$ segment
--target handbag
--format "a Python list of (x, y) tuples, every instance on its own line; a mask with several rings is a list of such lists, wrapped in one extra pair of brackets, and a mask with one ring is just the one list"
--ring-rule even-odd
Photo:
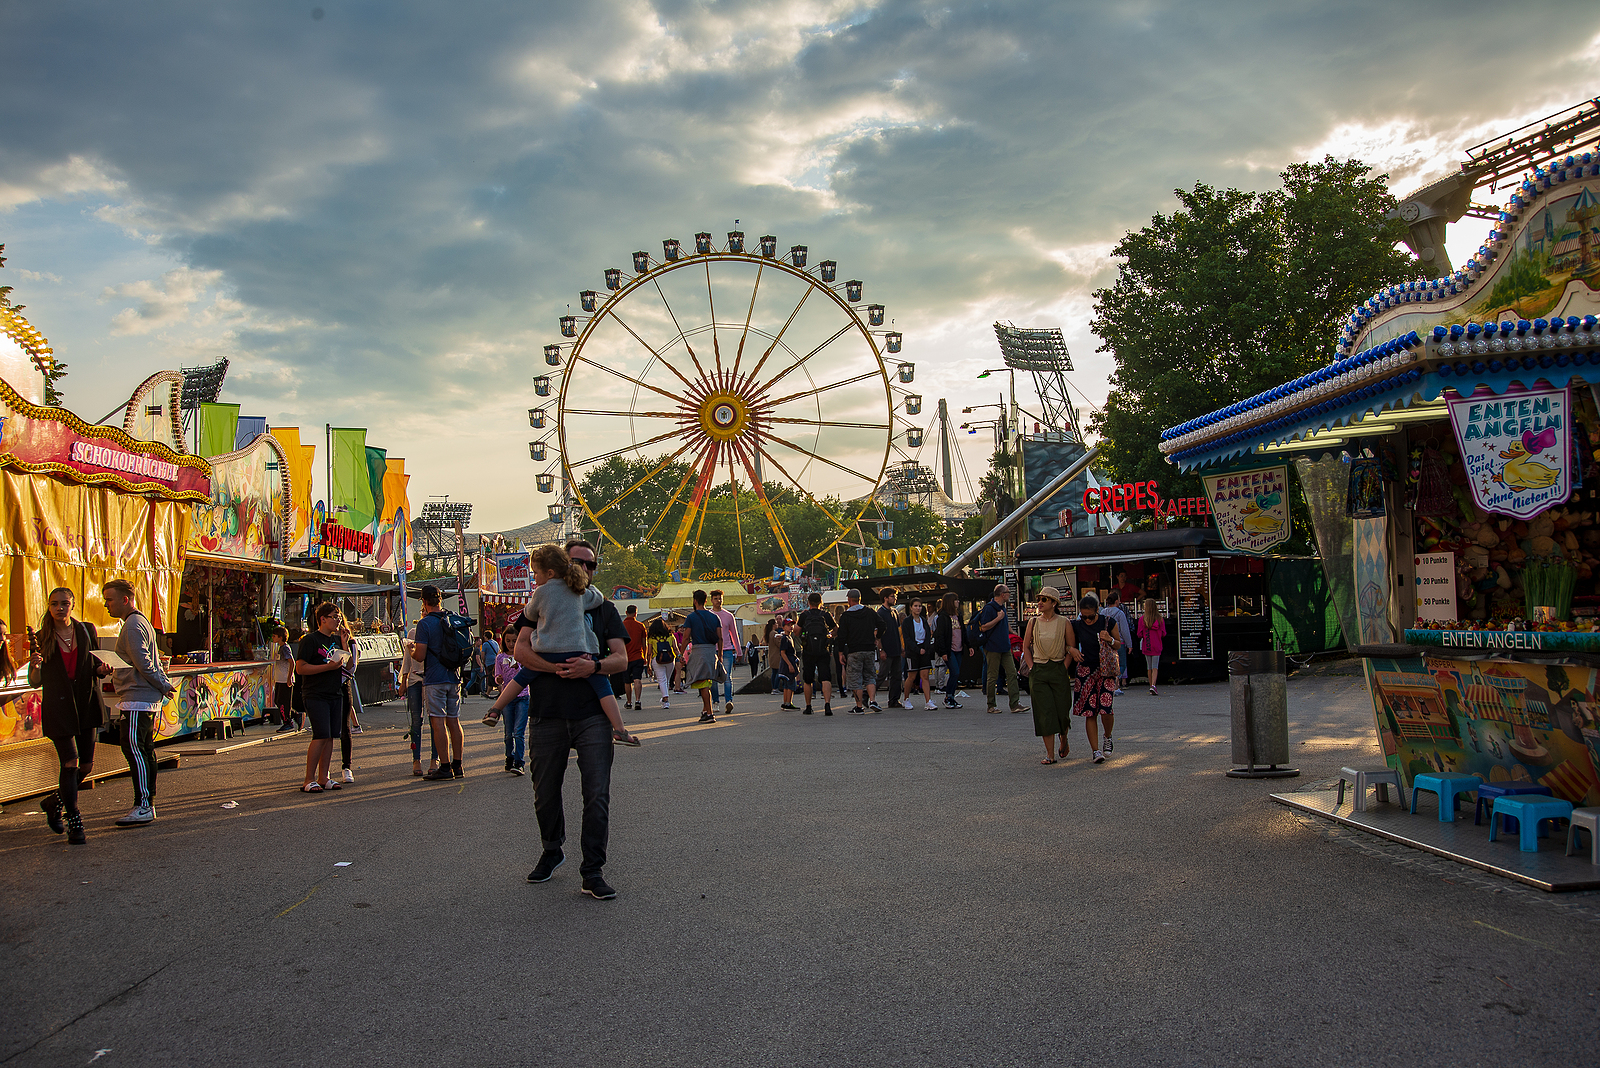
[(1111, 641), (1104, 640), (1109, 632), (1102, 632), (1100, 647), (1100, 660), (1099, 673), (1102, 678), (1114, 680), (1120, 678), (1120, 658)]

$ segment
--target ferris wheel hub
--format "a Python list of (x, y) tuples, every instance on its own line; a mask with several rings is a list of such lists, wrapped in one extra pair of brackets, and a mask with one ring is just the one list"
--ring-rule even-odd
[(750, 421), (749, 409), (744, 398), (731, 392), (719, 390), (712, 393), (701, 402), (699, 409), (701, 427), (706, 435), (719, 442), (733, 440), (746, 430)]

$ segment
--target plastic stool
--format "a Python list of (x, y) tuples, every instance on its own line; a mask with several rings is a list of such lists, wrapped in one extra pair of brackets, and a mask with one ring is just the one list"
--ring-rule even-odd
[(1573, 805), (1565, 800), (1524, 796), (1495, 798), (1491, 812), (1490, 841), (1496, 840), (1500, 822), (1496, 817), (1507, 812), (1520, 820), (1519, 849), (1523, 852), (1538, 852), (1537, 826), (1543, 819), (1570, 818), (1573, 812)]
[[(1489, 783), (1478, 788), (1474, 815), (1474, 825), (1479, 825), (1485, 809), (1492, 809), (1493, 799), (1503, 796), (1532, 795), (1553, 796), (1550, 787), (1531, 784)], [(1519, 822), (1511, 816), (1502, 816), (1502, 830), (1506, 833), (1519, 833)], [(1548, 832), (1541, 828), (1538, 836), (1546, 837)]]
[(1423, 773), (1413, 777), (1410, 813), (1415, 816), (1418, 796), (1423, 791), (1434, 792), (1439, 799), (1439, 822), (1454, 822), (1456, 815), (1456, 807), (1460, 794), (1476, 791), (1483, 784), (1479, 776), (1461, 773)]
[(1589, 831), (1591, 863), (1600, 868), (1600, 826), (1600, 808), (1594, 807), (1574, 809), (1571, 814), (1567, 837), (1566, 856), (1572, 856), (1575, 851), (1577, 831), (1581, 829)]
[(1353, 784), (1353, 812), (1364, 812), (1367, 808), (1367, 790), (1369, 786), (1376, 786), (1378, 801), (1388, 803), (1388, 786), (1392, 784), (1399, 793), (1400, 803), (1404, 807), (1407, 802), (1404, 788), (1398, 771), (1387, 767), (1362, 768), (1344, 767), (1340, 771), (1336, 808), (1343, 804), (1346, 782)]

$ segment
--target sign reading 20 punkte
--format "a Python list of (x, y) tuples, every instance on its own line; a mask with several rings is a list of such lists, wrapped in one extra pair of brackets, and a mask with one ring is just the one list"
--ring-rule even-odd
[(1522, 519), (1530, 518), (1567, 499), (1570, 494), (1570, 396), (1567, 387), (1495, 396), (1457, 397), (1448, 401), (1450, 418), (1474, 500), (1482, 511)]
[(1202, 477), (1223, 545), (1237, 552), (1261, 554), (1289, 539), (1291, 528), (1289, 515), (1287, 466)]

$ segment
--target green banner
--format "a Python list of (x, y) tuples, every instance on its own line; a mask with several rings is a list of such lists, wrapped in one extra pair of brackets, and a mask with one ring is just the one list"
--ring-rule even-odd
[(332, 487), (329, 504), (331, 520), (352, 530), (368, 530), (374, 515), (374, 504), (366, 453), (364, 428), (332, 428), (331, 433), (331, 473)]
[[(365, 453), (370, 493), (372, 501), (372, 511), (374, 520), (379, 521), (386, 513), (383, 489), (383, 483), (387, 467), (386, 450), (373, 447), (365, 446)], [(377, 530), (374, 526), (373, 533), (377, 537)]]
[(235, 451), (235, 442), (241, 404), (206, 402), (199, 405), (200, 427), (198, 453), (203, 457), (213, 457)]

